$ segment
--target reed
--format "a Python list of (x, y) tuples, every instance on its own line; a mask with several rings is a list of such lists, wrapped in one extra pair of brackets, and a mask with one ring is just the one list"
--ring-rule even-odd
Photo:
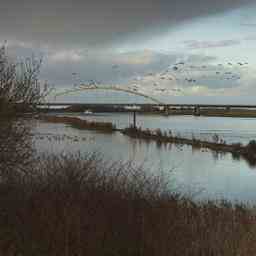
[(1, 181), (0, 186), (0, 203), (1, 207), (0, 222), (0, 255), (128, 255), (164, 255), (243, 255), (254, 255), (256, 251), (255, 241), (256, 233), (255, 213), (253, 209), (242, 205), (235, 205), (225, 202), (206, 202), (196, 203), (173, 192), (164, 175), (152, 175), (140, 168), (136, 168), (130, 163), (107, 163), (97, 154), (77, 155), (63, 156), (43, 156), (34, 164), (28, 167), (27, 175), (16, 175), (16, 179)]

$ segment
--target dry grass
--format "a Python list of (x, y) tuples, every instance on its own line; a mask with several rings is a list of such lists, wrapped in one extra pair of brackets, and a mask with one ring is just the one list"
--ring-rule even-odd
[(140, 255), (233, 255), (255, 255), (256, 226), (253, 210), (240, 205), (234, 206), (225, 202), (216, 203), (208, 202), (197, 204), (189, 199), (183, 198), (170, 192), (170, 187), (164, 176), (150, 176), (141, 169), (135, 168), (129, 163), (107, 163), (93, 153), (85, 156), (45, 156), (38, 159), (35, 165), (28, 168), (28, 174), (16, 175), (16, 179), (3, 181), (0, 185), (0, 248), (3, 255)]
[(11, 116), (7, 118), (0, 115), (0, 178), (4, 172), (6, 178), (7, 173), (11, 176), (17, 171), (22, 171), (26, 166), (30, 164), (30, 159), (31, 161), (33, 153), (32, 144), (32, 140), (30, 134), (30, 126), (26, 124), (25, 120)]

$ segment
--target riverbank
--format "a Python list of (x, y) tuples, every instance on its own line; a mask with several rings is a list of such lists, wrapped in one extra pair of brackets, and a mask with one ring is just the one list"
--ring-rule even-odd
[(137, 128), (130, 127), (123, 130), (122, 131), (123, 134), (132, 138), (138, 139), (142, 139), (147, 141), (152, 140), (156, 141), (159, 143), (163, 143), (184, 144), (192, 146), (194, 148), (206, 148), (216, 152), (223, 153), (230, 153), (236, 158), (242, 157), (246, 160), (252, 165), (256, 165), (256, 141), (252, 140), (247, 145), (243, 145), (239, 143), (230, 144), (226, 144), (226, 142), (220, 139), (216, 133), (213, 138), (216, 142), (204, 141), (199, 139), (193, 138), (191, 139), (179, 137), (172, 135), (171, 130), (169, 133), (165, 132), (164, 133), (159, 129), (152, 131), (148, 129), (144, 130)]
[(201, 202), (195, 203), (192, 198), (186, 198), (172, 192), (172, 184), (166, 182), (167, 178), (160, 175), (150, 176), (148, 172), (140, 168), (133, 168), (130, 163), (107, 163), (93, 153), (83, 156), (79, 155), (53, 156), (43, 156), (26, 168), (26, 175), (17, 173), (12, 179), (3, 179), (0, 185), (1, 214), (0, 219), (0, 255), (107, 255), (173, 256), (180, 255), (199, 256), (197, 255), (226, 256), (237, 255), (244, 256), (255, 255), (256, 225), (254, 208), (245, 205), (237, 204), (233, 205), (227, 202)]
[(205, 108), (201, 108), (200, 111), (196, 112), (195, 111), (194, 109), (174, 109), (168, 110), (168, 112), (162, 114), (169, 115), (192, 115), (203, 116), (222, 117), (229, 117), (252, 118), (256, 118), (256, 110), (248, 109), (223, 109)]

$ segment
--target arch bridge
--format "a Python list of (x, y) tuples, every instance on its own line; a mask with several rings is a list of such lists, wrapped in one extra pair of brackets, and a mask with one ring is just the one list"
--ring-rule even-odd
[(83, 84), (78, 87), (63, 91), (55, 94), (55, 99), (60, 96), (66, 95), (72, 93), (81, 91), (94, 90), (117, 91), (126, 93), (138, 96), (140, 96), (153, 102), (158, 105), (164, 105), (166, 104), (162, 102), (157, 99), (156, 98), (146, 94), (138, 91), (134, 89), (122, 88), (117, 86), (111, 85), (101, 85), (101, 86), (93, 84), (94, 85), (92, 85)]

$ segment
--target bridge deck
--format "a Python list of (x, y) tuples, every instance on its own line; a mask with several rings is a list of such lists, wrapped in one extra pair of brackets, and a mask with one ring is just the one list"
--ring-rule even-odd
[(256, 105), (231, 105), (227, 104), (223, 105), (213, 104), (148, 104), (124, 103), (118, 104), (106, 103), (108, 104), (100, 103), (79, 103), (69, 102), (63, 103), (65, 102), (55, 103), (50, 102), (48, 103), (41, 103), (37, 105), (40, 106), (81, 106), (94, 107), (99, 106), (103, 107), (104, 106), (108, 107), (121, 106), (119, 107), (130, 106), (156, 106), (175, 107), (189, 107), (216, 108), (255, 108), (256, 110)]

